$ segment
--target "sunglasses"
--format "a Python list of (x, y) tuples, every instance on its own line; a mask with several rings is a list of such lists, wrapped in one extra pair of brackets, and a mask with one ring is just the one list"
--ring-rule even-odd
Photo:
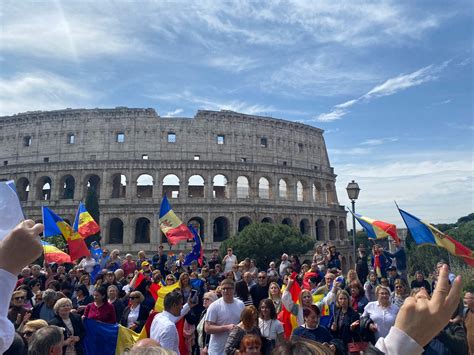
[(23, 300), (27, 297), (21, 296), (17, 297), (14, 297), (14, 300)]
[(128, 298), (132, 299), (138, 299), (141, 297), (137, 296), (132, 296)]
[(23, 336), (27, 337), (31, 337), (34, 333), (33, 331), (24, 331), (23, 334)]
[(175, 280), (171, 278), (167, 278), (166, 281), (173, 281)]

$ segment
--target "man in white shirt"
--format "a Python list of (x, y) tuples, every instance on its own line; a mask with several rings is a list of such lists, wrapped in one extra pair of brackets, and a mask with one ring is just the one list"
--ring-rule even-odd
[(232, 271), (232, 267), (235, 265), (237, 265), (237, 258), (234, 254), (233, 256), (233, 252), (232, 248), (228, 248), (227, 251), (227, 255), (223, 258), (224, 272), (225, 273)]
[(183, 298), (181, 292), (178, 290), (174, 290), (166, 295), (164, 299), (164, 311), (156, 315), (153, 320), (150, 331), (150, 338), (156, 340), (163, 347), (174, 351), (179, 355), (179, 338), (175, 323), (179, 321), (190, 309), (195, 304), (191, 304), (189, 299), (183, 308)]
[(210, 341), (208, 347), (208, 355), (220, 355), (224, 353), (225, 345), (230, 332), (240, 321), (240, 317), (241, 313), (244, 308), (244, 302), (234, 298), (234, 283), (231, 279), (226, 279), (221, 282), (222, 297), (210, 305), (207, 311), (205, 321), (205, 332), (210, 335)]
[(27, 220), (22, 222), (11, 231), (0, 243), (0, 340), (0, 354), (3, 354), (10, 346), (13, 340), (15, 332), (13, 325), (7, 317), (8, 310), (12, 294), (17, 281), (17, 275), (21, 272), (22, 268), (31, 263), (39, 257), (43, 250), (39, 235), (43, 230), (43, 224), (36, 224), (31, 220)]

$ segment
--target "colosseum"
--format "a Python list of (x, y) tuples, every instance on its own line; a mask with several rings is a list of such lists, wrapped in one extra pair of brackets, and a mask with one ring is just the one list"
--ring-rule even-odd
[[(193, 223), (198, 227), (206, 250), (218, 247), (222, 241), (241, 230), (251, 222), (281, 223), (295, 226), (318, 241), (326, 240), (335, 243), (344, 256), (344, 264), (352, 264), (351, 243), (347, 236), (345, 209), (338, 204), (335, 186), (336, 175), (329, 161), (322, 130), (305, 124), (278, 119), (225, 111), (199, 110), (194, 118), (161, 117), (152, 109), (134, 109), (120, 107), (113, 109), (68, 109), (48, 112), (38, 111), (0, 117), (0, 152), (2, 164), (0, 180), (11, 179), (15, 181), (26, 217), (41, 220), (41, 206), (46, 205), (65, 219), (72, 220), (80, 200), (84, 200), (89, 187), (95, 188), (99, 199), (102, 243), (108, 247), (133, 252), (142, 249), (152, 252), (165, 241), (160, 231), (157, 214), (162, 196), (167, 195), (174, 210), (183, 221)], [(190, 245), (182, 244), (172, 248), (190, 249)]]

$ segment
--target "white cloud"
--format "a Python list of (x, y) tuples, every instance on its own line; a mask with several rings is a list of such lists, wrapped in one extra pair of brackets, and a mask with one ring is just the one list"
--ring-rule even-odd
[(331, 156), (362, 156), (367, 155), (372, 153), (372, 149), (371, 148), (367, 148), (353, 147), (355, 148), (350, 148), (336, 149), (328, 148), (328, 154)]
[(367, 140), (359, 144), (363, 145), (367, 145), (372, 146), (381, 145), (386, 143), (390, 143), (398, 141), (398, 138), (396, 137), (387, 137), (389, 138), (385, 138), (371, 139)]
[(336, 120), (343, 119), (341, 118), (349, 112), (349, 111), (338, 109), (336, 109), (330, 112), (321, 114), (317, 116), (316, 120), (320, 122), (331, 122)]
[(67, 107), (80, 107), (82, 104), (98, 94), (71, 83), (68, 79), (51, 73), (43, 72), (33, 72), (20, 74), (13, 78), (0, 80), (0, 115), (9, 115), (21, 112), (35, 110), (44, 110), (63, 109)]
[(358, 101), (357, 99), (353, 99), (348, 101), (347, 101), (341, 104), (336, 105), (333, 107), (338, 108), (346, 108), (351, 106), (357, 103)]
[(220, 57), (216, 57), (209, 59), (208, 64), (209, 66), (214, 67), (228, 71), (238, 73), (256, 68), (258, 65), (258, 61), (255, 59), (247, 57), (231, 56), (224, 56)]
[(178, 108), (173, 111), (169, 112), (166, 113), (165, 117), (172, 117), (180, 114), (184, 112), (184, 110), (180, 108)]

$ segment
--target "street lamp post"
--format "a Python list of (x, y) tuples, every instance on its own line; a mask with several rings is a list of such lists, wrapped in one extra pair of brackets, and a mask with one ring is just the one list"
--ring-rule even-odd
[(352, 233), (353, 241), (353, 249), (354, 258), (353, 260), (355, 264), (356, 258), (356, 240), (355, 242), (356, 234), (356, 228), (355, 215), (354, 217), (355, 211), (355, 200), (357, 200), (360, 190), (359, 185), (353, 180), (347, 185), (346, 189), (348, 196), (351, 201), (352, 206), (352, 210), (353, 216), (352, 215), (353, 227)]

